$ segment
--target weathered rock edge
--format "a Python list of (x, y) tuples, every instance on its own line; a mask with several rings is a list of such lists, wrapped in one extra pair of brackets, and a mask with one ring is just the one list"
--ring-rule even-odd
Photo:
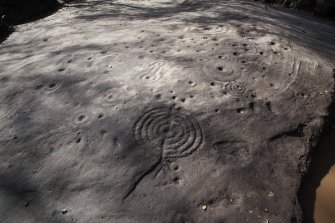
[(330, 17), (334, 18), (335, 16), (335, 1), (333, 0), (259, 0), (266, 3), (279, 4), (289, 8), (294, 8), (308, 10), (313, 11), (315, 15), (317, 15), (323, 17)]

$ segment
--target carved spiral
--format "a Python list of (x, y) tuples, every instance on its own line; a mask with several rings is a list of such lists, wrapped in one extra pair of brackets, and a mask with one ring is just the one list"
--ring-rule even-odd
[(144, 115), (142, 115), (135, 125), (135, 139), (139, 142), (149, 146), (158, 148), (162, 150), (163, 158), (174, 158), (183, 157), (191, 154), (199, 148), (203, 140), (202, 132), (198, 123), (190, 117), (180, 112), (173, 111), (169, 108), (159, 108), (147, 111)]
[(229, 82), (225, 87), (228, 92), (234, 95), (239, 96), (245, 94), (247, 89), (246, 90), (246, 86), (242, 83), (238, 82)]

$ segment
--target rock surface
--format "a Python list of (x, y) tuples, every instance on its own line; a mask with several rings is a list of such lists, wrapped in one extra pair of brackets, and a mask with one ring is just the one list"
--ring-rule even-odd
[[(115, 223), (250, 222), (299, 222), (301, 217), (296, 197), (302, 174), (306, 171), (308, 154), (322, 127), (332, 99), (334, 80), (335, 29), (332, 23), (328, 24), (302, 14), (243, 1), (172, 1), (166, 0), (144, 1), (110, 1), (97, 0), (79, 3), (65, 8), (42, 20), (20, 26), (0, 47), (0, 182), (0, 222), (111, 222)], [(69, 211), (63, 215), (64, 208)]]

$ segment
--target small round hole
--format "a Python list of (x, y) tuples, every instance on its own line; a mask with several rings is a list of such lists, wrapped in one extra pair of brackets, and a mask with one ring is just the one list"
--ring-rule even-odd
[(81, 115), (78, 117), (78, 121), (82, 121), (86, 118), (85, 117), (84, 115)]
[(174, 177), (173, 180), (174, 183), (178, 183), (179, 181), (179, 177)]
[(55, 83), (51, 83), (49, 86), (49, 88), (53, 88), (57, 85)]

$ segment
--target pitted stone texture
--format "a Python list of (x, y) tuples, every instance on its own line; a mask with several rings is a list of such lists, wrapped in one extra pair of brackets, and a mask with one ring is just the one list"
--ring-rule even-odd
[(307, 170), (306, 160), (312, 143), (318, 136), (327, 115), (334, 84), (334, 74), (335, 31), (333, 27), (295, 12), (270, 8), (265, 9), (261, 4), (242, 1), (107, 1), (98, 0), (77, 2), (42, 20), (22, 25), (1, 45), (0, 52), (0, 222), (134, 222), (138, 223), (225, 222), (287, 222), (299, 217), (296, 197), (302, 174)]

